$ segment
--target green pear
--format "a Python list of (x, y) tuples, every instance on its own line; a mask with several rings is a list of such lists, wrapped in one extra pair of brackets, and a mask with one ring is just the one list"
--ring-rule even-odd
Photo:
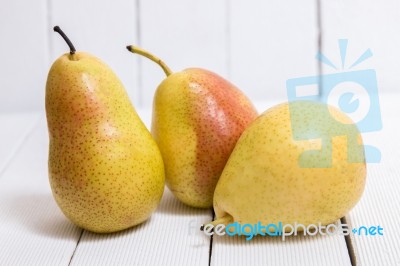
[(255, 224), (259, 222), (264, 225), (281, 223), (293, 225), (297, 222), (306, 226), (320, 223), (324, 225), (331, 223), (344, 216), (353, 208), (360, 198), (363, 192), (366, 180), (366, 166), (361, 136), (356, 126), (348, 116), (334, 107), (319, 103), (307, 101), (290, 102), (273, 107), (262, 114), (244, 131), (233, 151), (225, 167), (215, 190), (214, 199), (214, 208), (217, 219), (210, 224), (216, 225), (220, 223), (227, 224), (237, 222), (241, 224)]
[(75, 224), (90, 231), (103, 233), (119, 231), (136, 225), (148, 219), (159, 203), (164, 190), (165, 174), (161, 154), (153, 138), (136, 113), (120, 80), (108, 66), (97, 58), (87, 53), (76, 52), (72, 44), (58, 26), (53, 29), (60, 33), (72, 50), (58, 58), (53, 64), (49, 72), (46, 87), (46, 112), (50, 139), (49, 150), (49, 178), (54, 198), (65, 215)]
[(166, 184), (178, 199), (189, 206), (207, 208), (212, 206), (214, 189), (229, 156), (242, 132), (258, 115), (254, 107), (246, 96), (232, 84), (216, 74), (206, 70), (197, 68), (190, 68), (174, 74), (160, 59), (138, 47), (128, 46), (129, 51), (145, 56), (160, 65), (167, 76), (158, 87), (155, 94), (153, 104), (152, 133), (161, 151), (165, 165), (166, 175)]

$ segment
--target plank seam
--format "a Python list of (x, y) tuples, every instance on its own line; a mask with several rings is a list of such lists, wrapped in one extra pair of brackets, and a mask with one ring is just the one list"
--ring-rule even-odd
[(227, 78), (230, 79), (231, 77), (231, 58), (232, 54), (231, 43), (231, 7), (230, 0), (226, 0), (225, 9), (226, 7), (226, 18), (225, 23), (226, 23), (225, 27), (226, 41), (226, 50), (227, 52), (225, 53), (226, 59), (226, 64)]
[[(355, 253), (354, 245), (350, 236), (350, 233), (349, 235), (345, 235), (345, 239), (346, 245), (348, 252), (348, 253), (350, 260), (352, 266), (357, 266), (357, 259)], [(340, 220), (342, 224), (345, 224), (350, 228), (348, 223), (346, 217), (342, 217)]]
[(53, 0), (46, 0), (46, 12), (47, 14), (46, 19), (47, 25), (47, 29), (45, 29), (47, 41), (48, 48), (47, 51), (47, 58), (46, 63), (50, 63), (50, 61), (54, 52), (53, 42), (49, 34), (49, 29), (52, 29), (53, 25), (52, 12), (52, 5), (51, 1)]
[[(322, 14), (322, 0), (316, 0), (317, 22), (317, 47), (319, 52), (322, 52), (323, 46), (323, 37)], [(352, 266), (357, 266), (357, 262), (354, 248), (350, 235), (346, 235), (345, 237), (344, 235), (346, 246), (350, 260), (350, 262)], [(318, 62), (318, 67), (317, 65), (318, 71), (319, 95), (322, 96), (323, 94), (322, 78), (321, 78), (323, 74), (322, 67), (322, 63), (319, 59)], [(347, 217), (342, 217), (340, 220), (342, 224), (344, 224), (348, 225), (346, 218)]]
[[(322, 6), (322, 0), (316, 0), (316, 7), (317, 15), (316, 13), (317, 23), (316, 21), (317, 27), (317, 46), (318, 52), (322, 52), (323, 46), (323, 35), (322, 16), (322, 9), (321, 4)], [(323, 96), (322, 76), (322, 63), (319, 59), (318, 61), (317, 59), (318, 82), (318, 88), (319, 96)]]
[[(209, 253), (209, 261), (208, 266), (211, 266), (212, 251), (213, 239), (213, 235), (211, 235), (210, 238)], [(211, 217), (212, 215), (212, 222), (215, 218), (215, 213), (212, 207), (211, 211), (212, 213)]]
[[(138, 103), (139, 107), (143, 108), (144, 107), (143, 82), (142, 74), (143, 70), (142, 63), (142, 59), (140, 55), (137, 59), (137, 73), (138, 93)], [(141, 37), (141, 26), (142, 28), (141, 21), (141, 6), (140, 1), (142, 0), (136, 0), (136, 32), (137, 44), (140, 48), (142, 44)]]
[(81, 232), (78, 240), (74, 250), (72, 254), (69, 262), (68, 265), (69, 266), (71, 265), (72, 261), (77, 249), (80, 242), (83, 234), (85, 230), (83, 229), (81, 229)]

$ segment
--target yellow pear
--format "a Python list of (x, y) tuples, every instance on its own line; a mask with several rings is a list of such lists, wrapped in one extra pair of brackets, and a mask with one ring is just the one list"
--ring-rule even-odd
[(72, 44), (58, 26), (53, 29), (61, 34), (71, 48), (70, 53), (64, 54), (54, 62), (49, 72), (46, 87), (46, 110), (50, 141), (49, 148), (49, 178), (54, 198), (63, 212), (72, 222), (85, 229), (95, 232), (115, 232), (138, 224), (148, 219), (157, 206), (163, 194), (165, 174), (161, 154), (151, 135), (136, 113), (120, 80), (108, 66), (97, 58), (87, 53), (76, 52)]
[(178, 199), (189, 206), (204, 208), (212, 207), (214, 189), (229, 156), (242, 132), (258, 115), (256, 110), (247, 97), (235, 86), (220, 76), (208, 70), (197, 68), (189, 68), (179, 72), (173, 73), (160, 59), (137, 47), (127, 46), (129, 51), (140, 54), (158, 63), (163, 69), (167, 76), (158, 87), (155, 94), (153, 104), (152, 133), (160, 149), (164, 160), (166, 172), (166, 184)]
[(361, 137), (357, 128), (347, 115), (335, 108), (324, 104), (307, 101), (300, 101), (278, 105), (268, 110), (259, 116), (243, 133), (236, 145), (226, 165), (215, 190), (214, 199), (214, 208), (217, 219), (210, 224), (228, 224), (236, 222), (240, 224), (255, 224), (259, 222), (264, 225), (272, 223), (294, 224), (299, 223), (306, 226), (320, 223), (324, 225), (334, 222), (345, 215), (353, 208), (360, 198), (364, 189), (366, 178), (366, 166)]

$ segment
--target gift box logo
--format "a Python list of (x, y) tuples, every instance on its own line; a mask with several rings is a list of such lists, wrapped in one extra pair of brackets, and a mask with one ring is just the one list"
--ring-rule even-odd
[[(325, 56), (321, 53), (317, 54), (316, 58), (323, 63), (337, 70), (338, 73), (289, 79), (286, 83), (291, 119), (292, 132), (294, 140), (310, 140), (310, 135), (305, 133), (298, 119), (293, 119), (294, 111), (290, 104), (291, 102), (304, 100), (321, 102), (336, 107), (348, 115), (354, 122), (361, 133), (378, 131), (382, 129), (382, 122), (380, 110), (376, 73), (373, 69), (360, 70), (352, 71), (351, 69), (372, 56), (372, 51), (368, 49), (344, 72), (347, 46), (348, 41), (344, 39), (340, 39), (339, 44), (342, 66), (342, 70), (340, 70)], [(302, 167), (315, 168), (321, 168), (330, 167), (332, 162), (332, 150), (331, 143), (332, 137), (341, 136), (345, 135), (347, 138), (347, 153), (349, 162), (358, 162), (360, 150), (365, 153), (365, 159), (367, 163), (379, 163), (381, 159), (381, 153), (376, 147), (369, 145), (358, 145), (357, 142), (358, 133), (348, 129), (352, 126), (340, 121), (336, 120), (329, 112), (326, 107), (326, 118), (329, 124), (337, 128), (336, 135), (329, 136), (329, 139), (321, 139), (322, 143), (321, 150), (309, 151), (304, 152), (299, 158), (299, 165)], [(318, 132), (321, 130), (319, 123), (312, 123), (310, 131)], [(318, 158), (326, 158), (312, 163), (306, 157), (313, 156), (319, 153)], [(317, 135), (312, 137), (318, 139)]]

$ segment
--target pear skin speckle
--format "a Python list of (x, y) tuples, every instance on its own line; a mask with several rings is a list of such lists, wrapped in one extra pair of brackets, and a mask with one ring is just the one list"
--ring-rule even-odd
[(50, 70), (46, 86), (46, 111), (50, 138), (49, 157), (49, 177), (53, 195), (64, 214), (77, 225), (90, 231), (103, 233), (119, 231), (138, 224), (148, 219), (157, 206), (163, 194), (165, 174), (161, 154), (150, 133), (139, 118), (130, 101), (121, 82), (108, 66), (93, 56), (81, 52), (73, 55), (65, 54), (55, 61)]
[[(362, 140), (357, 128), (345, 114), (335, 108), (317, 103), (304, 101), (291, 103), (291, 108), (295, 108), (296, 114), (291, 116), (289, 104), (282, 104), (268, 110), (262, 114), (244, 131), (230, 157), (216, 187), (214, 197), (214, 209), (218, 220), (230, 215), (232, 222), (253, 224), (259, 222), (265, 225), (271, 223), (293, 224), (297, 222), (305, 225), (320, 223), (324, 225), (334, 222), (345, 215), (353, 208), (360, 198), (364, 190), (366, 179), (366, 167), (363, 149), (358, 155), (359, 162), (348, 162), (347, 147), (355, 143), (362, 148)], [(303, 152), (312, 150), (317, 152), (307, 158), (312, 163), (326, 159), (331, 163), (330, 167), (300, 167), (299, 159)], [(298, 124), (300, 133), (310, 138), (295, 139), (292, 124)], [(332, 149), (328, 151), (328, 155), (318, 151), (322, 146), (323, 140), (327, 140)], [(333, 118), (340, 121), (346, 121), (348, 126), (342, 127), (340, 123), (333, 122)], [(332, 119), (327, 119), (326, 110), (330, 112)], [(358, 153), (352, 149), (350, 153)]]
[(166, 183), (177, 198), (187, 205), (205, 208), (212, 206), (214, 189), (225, 165), (237, 141), (244, 130), (257, 116), (257, 112), (247, 97), (232, 84), (221, 77), (207, 70), (191, 68), (168, 76), (159, 86), (156, 92), (153, 107), (152, 133), (159, 146), (164, 159), (166, 171)]

